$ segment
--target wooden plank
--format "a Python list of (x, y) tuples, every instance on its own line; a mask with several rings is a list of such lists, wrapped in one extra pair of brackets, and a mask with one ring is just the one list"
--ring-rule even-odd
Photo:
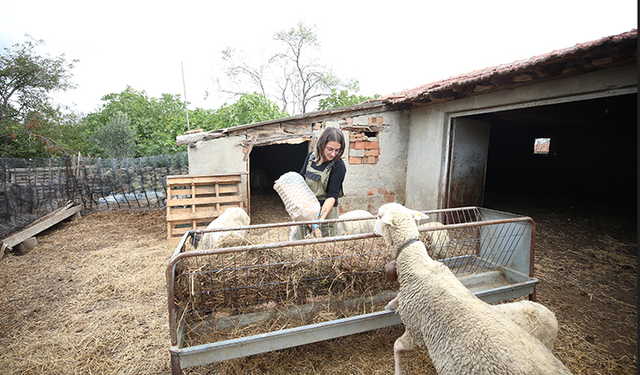
[[(195, 195), (209, 195), (216, 194), (216, 190), (215, 185), (209, 185), (203, 186), (195, 185)], [(232, 185), (219, 185), (219, 193), (226, 194), (237, 193), (241, 190), (239, 184), (234, 184)], [(171, 192), (172, 197), (180, 195), (188, 195), (188, 190), (185, 189), (181, 190), (177, 190), (174, 188)]]
[(189, 208), (177, 209), (173, 209), (167, 216), (168, 221), (182, 220), (203, 219), (207, 218), (216, 217), (222, 214), (226, 208), (233, 207), (240, 207), (240, 204), (235, 204), (233, 205), (226, 205), (219, 208), (216, 204), (216, 206), (212, 206), (198, 207), (197, 205), (195, 210)]
[(228, 175), (194, 175), (172, 176), (167, 176), (167, 185), (175, 186), (182, 185), (189, 186), (193, 184), (206, 185), (211, 185), (217, 183), (223, 182), (228, 183), (241, 181), (241, 175), (239, 172), (238, 174)]
[(248, 129), (247, 130), (247, 136), (250, 137), (253, 135), (257, 135), (259, 136), (265, 134), (282, 133), (280, 123), (275, 123), (277, 124), (266, 125), (259, 127)]
[(172, 227), (175, 227), (179, 225), (183, 225), (188, 224), (192, 226), (192, 228), (195, 221), (195, 223), (196, 228), (206, 228), (206, 226), (210, 223), (207, 221), (200, 221), (189, 219), (179, 219), (171, 222)]
[(73, 204), (68, 204), (65, 208), (59, 209), (37, 221), (32, 225), (17, 233), (2, 240), (2, 243), (6, 245), (9, 249), (13, 247), (29, 238), (33, 237), (41, 232), (79, 212), (82, 208), (81, 205), (70, 207)]
[[(209, 219), (208, 223), (214, 219), (210, 218), (215, 218), (221, 215), (225, 210), (218, 210), (214, 208), (206, 209), (196, 209), (195, 213), (190, 210), (184, 210), (184, 212), (180, 212), (172, 211), (172, 213), (167, 215), (167, 221), (173, 224), (177, 221), (184, 220), (204, 220)], [(235, 206), (229, 206), (232, 207), (240, 207), (240, 204)]]
[(218, 193), (219, 194), (235, 194), (240, 192), (240, 187), (238, 183), (233, 185), (217, 185), (218, 187), (217, 192), (215, 186), (206, 186), (204, 187), (200, 186), (196, 186), (195, 191), (196, 195), (210, 195)]
[(311, 137), (313, 133), (312, 131), (312, 127), (310, 123), (300, 124), (294, 124), (284, 123), (283, 122), (282, 127), (285, 133), (303, 134), (307, 134)]
[(172, 199), (167, 201), (167, 206), (170, 207), (180, 206), (195, 205), (213, 204), (226, 203), (235, 203), (243, 201), (238, 195), (231, 195), (229, 196), (216, 197), (194, 198), (176, 199)]

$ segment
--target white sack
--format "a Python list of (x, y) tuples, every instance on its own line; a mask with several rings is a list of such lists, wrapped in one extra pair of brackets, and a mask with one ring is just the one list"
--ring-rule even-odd
[(307, 221), (317, 219), (321, 208), (319, 202), (300, 174), (296, 172), (287, 172), (275, 181), (274, 188), (278, 193), (284, 204), (286, 210), (293, 221)]

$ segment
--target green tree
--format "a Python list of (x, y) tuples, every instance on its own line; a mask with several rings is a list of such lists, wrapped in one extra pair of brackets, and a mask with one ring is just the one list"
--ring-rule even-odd
[(64, 54), (57, 57), (41, 56), (36, 49), (44, 44), (44, 40), (35, 40), (26, 35), (27, 41), (4, 48), (4, 52), (0, 57), (0, 155), (18, 157), (42, 157), (67, 151), (70, 145), (62, 137), (69, 134), (78, 123), (70, 124), (71, 117), (63, 115), (60, 107), (51, 106), (51, 94), (58, 91), (65, 91), (76, 87), (71, 82), (72, 75), (70, 71), (78, 60), (66, 61)]
[[(84, 118), (85, 138), (95, 140), (89, 144), (89, 154), (96, 156), (111, 157), (132, 157), (157, 155), (184, 150), (186, 146), (176, 146), (176, 137), (187, 131), (185, 105), (180, 99), (179, 95), (164, 94), (159, 98), (150, 97), (143, 91), (137, 91), (128, 86), (124, 91), (103, 96), (104, 103), (98, 111), (89, 114)], [(259, 93), (241, 95), (237, 101), (229, 105), (225, 104), (217, 110), (197, 108), (189, 111), (189, 116), (191, 129), (199, 128), (205, 131), (269, 120), (289, 116), (286, 112), (280, 110), (277, 105)], [(125, 127), (123, 115), (126, 115), (127, 125)], [(125, 138), (131, 141), (125, 145)]]
[(230, 105), (224, 105), (214, 113), (214, 128), (217, 129), (240, 125), (248, 124), (275, 119), (289, 116), (286, 112), (281, 111), (275, 103), (269, 100), (262, 95), (257, 93), (251, 94), (244, 94), (234, 103)]
[[(130, 122), (130, 127), (134, 131), (136, 147), (134, 156), (148, 156), (176, 152), (185, 147), (179, 148), (175, 142), (176, 137), (187, 130), (185, 103), (180, 100), (180, 95), (164, 94), (159, 98), (150, 97), (143, 91), (136, 91), (128, 85), (125, 90), (120, 93), (112, 93), (104, 96), (100, 99), (104, 102), (99, 110), (89, 114), (85, 117), (87, 138), (92, 139), (101, 128), (107, 125), (118, 112), (126, 114)], [(93, 146), (91, 150), (92, 155), (105, 156), (102, 148)], [(194, 124), (195, 128), (200, 125)]]
[(125, 158), (135, 156), (136, 144), (134, 141), (136, 134), (130, 125), (130, 121), (126, 113), (118, 112), (112, 116), (105, 126), (100, 128), (95, 132), (94, 137), (95, 142), (102, 150), (103, 155), (110, 158)]
[(224, 78), (217, 78), (217, 84), (220, 92), (237, 97), (254, 92), (258, 92), (270, 100), (276, 101), (284, 112), (293, 114), (311, 111), (320, 99), (330, 96), (333, 90), (348, 89), (349, 83), (345, 83), (334, 74), (331, 69), (319, 62), (320, 46), (314, 27), (308, 27), (299, 22), (293, 29), (277, 32), (273, 38), (280, 49), (272, 54), (266, 53), (271, 56), (262, 62), (251, 62), (247, 56), (255, 56), (256, 54), (244, 55), (229, 48), (222, 51)]
[[(349, 90), (344, 90), (332, 89), (330, 95), (325, 98), (319, 100), (318, 110), (324, 110), (334, 108), (344, 107), (359, 104), (367, 100), (377, 98), (381, 96), (377, 93), (372, 97), (360, 95), (353, 94), (349, 94)], [(357, 93), (358, 82), (356, 80), (353, 87)]]

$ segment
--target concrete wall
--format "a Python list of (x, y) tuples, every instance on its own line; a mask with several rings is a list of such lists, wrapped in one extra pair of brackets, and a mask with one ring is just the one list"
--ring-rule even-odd
[(527, 105), (546, 104), (551, 101), (579, 100), (588, 95), (607, 95), (613, 91), (626, 88), (637, 90), (637, 72), (635, 64), (573, 77), (536, 84), (498, 92), (413, 109), (410, 114), (410, 129), (408, 146), (406, 188), (406, 205), (421, 210), (441, 208), (446, 185), (449, 147), (449, 125), (452, 117), (463, 116), (467, 113), (495, 112)]
[(235, 143), (244, 141), (246, 137), (242, 136), (232, 136), (234, 137), (220, 138), (209, 141), (199, 142), (197, 147), (188, 147), (189, 174), (193, 175), (210, 174), (243, 173), (242, 187), (245, 207), (248, 205), (248, 163), (243, 161), (244, 155), (244, 147)]

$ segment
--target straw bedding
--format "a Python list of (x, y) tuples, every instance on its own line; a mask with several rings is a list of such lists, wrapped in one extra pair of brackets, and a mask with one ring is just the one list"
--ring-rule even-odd
[[(25, 256), (7, 255), (0, 264), (0, 341), (4, 349), (0, 354), (4, 374), (170, 374), (170, 364), (168, 352), (169, 340), (164, 272), (173, 249), (166, 245), (165, 211), (155, 211), (148, 213), (103, 212), (88, 215), (79, 220), (64, 222), (38, 236), (38, 246)], [(558, 205), (543, 207), (538, 203), (535, 208), (507, 202), (486, 206), (532, 216), (537, 224), (536, 276), (541, 280), (538, 290), (538, 300), (556, 313), (560, 328), (554, 352), (575, 374), (635, 374), (637, 370), (637, 250), (636, 217), (605, 210), (583, 210)], [(393, 370), (393, 342), (404, 330), (398, 326), (308, 345), (184, 370), (186, 374), (388, 374)], [(288, 221), (284, 209), (274, 212), (274, 202), (267, 202), (263, 211), (255, 199), (253, 203), (252, 224)], [(406, 373), (435, 374), (427, 353), (416, 351), (404, 355)], [(314, 319), (332, 319), (331, 312), (320, 309)]]

